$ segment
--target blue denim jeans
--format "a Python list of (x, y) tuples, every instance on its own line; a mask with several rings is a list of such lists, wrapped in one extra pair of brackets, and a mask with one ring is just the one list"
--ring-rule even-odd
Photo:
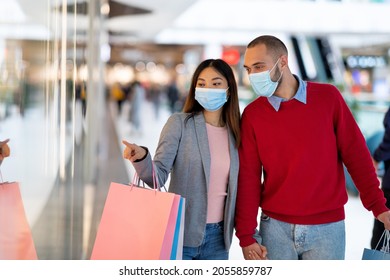
[(229, 257), (229, 253), (225, 250), (223, 227), (223, 222), (207, 224), (206, 225), (205, 233), (203, 241), (201, 245), (197, 247), (191, 247), (183, 246), (183, 260), (227, 260)]
[(260, 225), (260, 234), (262, 238), (262, 244), (267, 247), (268, 253), (267, 257), (271, 260), (343, 260), (345, 257), (345, 223), (342, 221), (332, 223), (315, 225), (305, 225), (291, 224), (279, 221), (262, 214)]

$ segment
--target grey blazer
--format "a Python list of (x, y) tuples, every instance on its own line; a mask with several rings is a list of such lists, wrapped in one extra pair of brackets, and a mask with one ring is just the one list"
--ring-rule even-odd
[[(170, 173), (170, 179), (169, 192), (175, 193), (180, 195), (186, 199), (185, 208), (184, 246), (195, 247), (200, 246), (203, 241), (206, 223), (207, 211), (207, 196), (209, 184), (210, 170), (210, 154), (205, 120), (203, 114), (198, 114), (185, 121), (189, 114), (185, 113), (175, 113), (169, 118), (162, 131), (153, 161), (149, 152), (145, 159), (139, 162), (133, 162), (134, 167), (139, 177), (149, 186), (153, 186), (152, 173), (153, 162), (160, 186), (164, 185)], [(238, 152), (235, 146), (234, 137), (229, 129), (230, 167), (228, 185), (228, 189), (224, 212), (224, 240), (226, 250), (229, 250), (232, 242), (237, 186), (237, 181), (239, 166)]]

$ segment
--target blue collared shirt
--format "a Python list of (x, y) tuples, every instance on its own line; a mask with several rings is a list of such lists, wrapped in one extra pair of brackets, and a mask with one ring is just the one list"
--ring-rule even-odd
[[(307, 83), (297, 76), (295, 74), (294, 77), (298, 80), (299, 84), (298, 90), (292, 99), (295, 99), (305, 104), (306, 104), (307, 94), (306, 89)], [(276, 96), (272, 95), (272, 96), (267, 98), (269, 103), (270, 103), (275, 110), (278, 111), (282, 102), (287, 101), (285, 98), (283, 98)]]

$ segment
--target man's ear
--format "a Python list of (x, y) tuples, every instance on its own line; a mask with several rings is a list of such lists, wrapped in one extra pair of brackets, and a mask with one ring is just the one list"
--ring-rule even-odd
[(288, 56), (286, 55), (282, 55), (280, 58), (281, 67), (284, 68), (282, 67), (288, 66)]

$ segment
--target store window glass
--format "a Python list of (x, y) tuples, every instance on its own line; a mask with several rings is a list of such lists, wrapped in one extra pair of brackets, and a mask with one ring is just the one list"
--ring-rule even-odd
[[(90, 251), (91, 218), (85, 218), (93, 204), (91, 187), (86, 187), (93, 177), (94, 168), (92, 157), (96, 149), (98, 128), (96, 121), (102, 110), (97, 112), (102, 101), (100, 50), (96, 41), (100, 39), (100, 1), (87, 1), (29, 0), (3, 0), (0, 18), (0, 140), (10, 139), (11, 156), (4, 160), (0, 168), (3, 181), (19, 181), (25, 211), (32, 233), (39, 259), (80, 259), (87, 258)], [(94, 108), (89, 111), (88, 97), (90, 88), (95, 92), (89, 104)], [(91, 123), (93, 113), (95, 124)]]

